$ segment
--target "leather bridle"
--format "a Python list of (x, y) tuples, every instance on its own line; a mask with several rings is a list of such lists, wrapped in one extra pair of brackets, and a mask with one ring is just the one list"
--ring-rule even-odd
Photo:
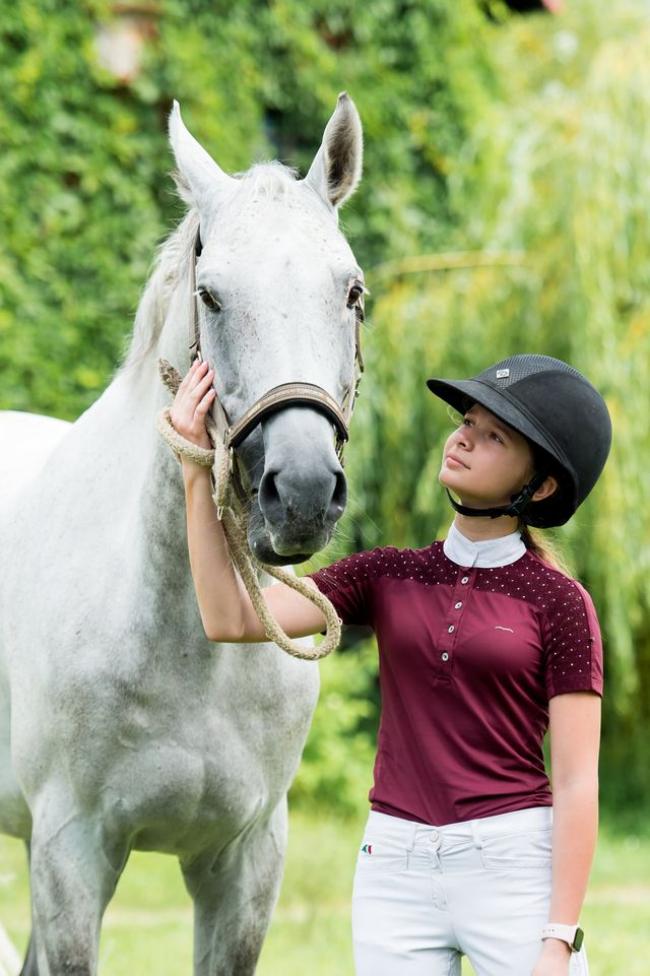
[[(218, 396), (213, 400), (213, 414), (218, 432), (231, 455), (231, 469), (235, 468), (233, 453), (245, 439), (267, 416), (289, 405), (307, 405), (323, 413), (333, 424), (336, 434), (336, 452), (339, 462), (343, 464), (343, 451), (345, 443), (349, 438), (349, 425), (357, 396), (361, 375), (364, 369), (360, 340), (361, 324), (363, 320), (363, 295), (355, 310), (355, 368), (353, 380), (347, 388), (341, 405), (323, 388), (315, 384), (299, 381), (280, 384), (267, 391), (235, 422), (231, 422)], [(191, 276), (190, 289), (193, 308), (190, 318), (189, 344), (190, 362), (201, 359), (200, 338), (199, 297), (196, 290), (196, 262), (202, 250), (200, 227), (197, 232), (194, 255), (191, 260)]]

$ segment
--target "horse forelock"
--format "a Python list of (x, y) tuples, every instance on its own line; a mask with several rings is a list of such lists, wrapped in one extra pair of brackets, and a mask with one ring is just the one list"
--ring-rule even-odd
[(245, 196), (251, 199), (267, 198), (274, 199), (281, 199), (296, 186), (297, 172), (277, 161), (254, 164), (249, 170), (236, 175), (241, 184), (234, 193), (237, 198)]

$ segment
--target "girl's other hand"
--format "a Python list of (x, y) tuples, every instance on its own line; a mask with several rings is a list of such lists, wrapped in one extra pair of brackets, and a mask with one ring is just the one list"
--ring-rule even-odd
[(554, 939), (544, 940), (542, 951), (531, 976), (568, 976), (570, 968), (571, 949), (564, 943)]
[(170, 410), (170, 418), (173, 426), (180, 435), (199, 446), (208, 449), (212, 447), (206, 428), (206, 416), (217, 394), (212, 386), (215, 370), (208, 368), (207, 362), (196, 360), (180, 384)]

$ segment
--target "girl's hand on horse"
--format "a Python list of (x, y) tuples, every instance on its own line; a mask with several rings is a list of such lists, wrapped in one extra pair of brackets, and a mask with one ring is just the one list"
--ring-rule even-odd
[(173, 426), (180, 435), (201, 447), (210, 449), (212, 445), (207, 432), (205, 419), (217, 393), (212, 386), (215, 371), (209, 368), (206, 362), (197, 360), (192, 365), (180, 385), (170, 410), (170, 418)]

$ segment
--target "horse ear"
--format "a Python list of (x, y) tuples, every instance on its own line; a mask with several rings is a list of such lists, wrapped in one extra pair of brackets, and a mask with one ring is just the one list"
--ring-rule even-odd
[(169, 117), (169, 138), (178, 168), (175, 177), (179, 193), (187, 203), (196, 205), (199, 209), (208, 196), (214, 196), (215, 192), (231, 183), (234, 179), (225, 173), (187, 129), (182, 119), (178, 102), (174, 100), (172, 110)]
[(325, 129), (322, 144), (316, 155), (305, 179), (321, 196), (330, 205), (335, 209), (342, 205), (354, 192), (361, 178), (363, 146), (362, 126), (358, 112), (351, 98), (344, 92), (339, 95), (336, 108)]

